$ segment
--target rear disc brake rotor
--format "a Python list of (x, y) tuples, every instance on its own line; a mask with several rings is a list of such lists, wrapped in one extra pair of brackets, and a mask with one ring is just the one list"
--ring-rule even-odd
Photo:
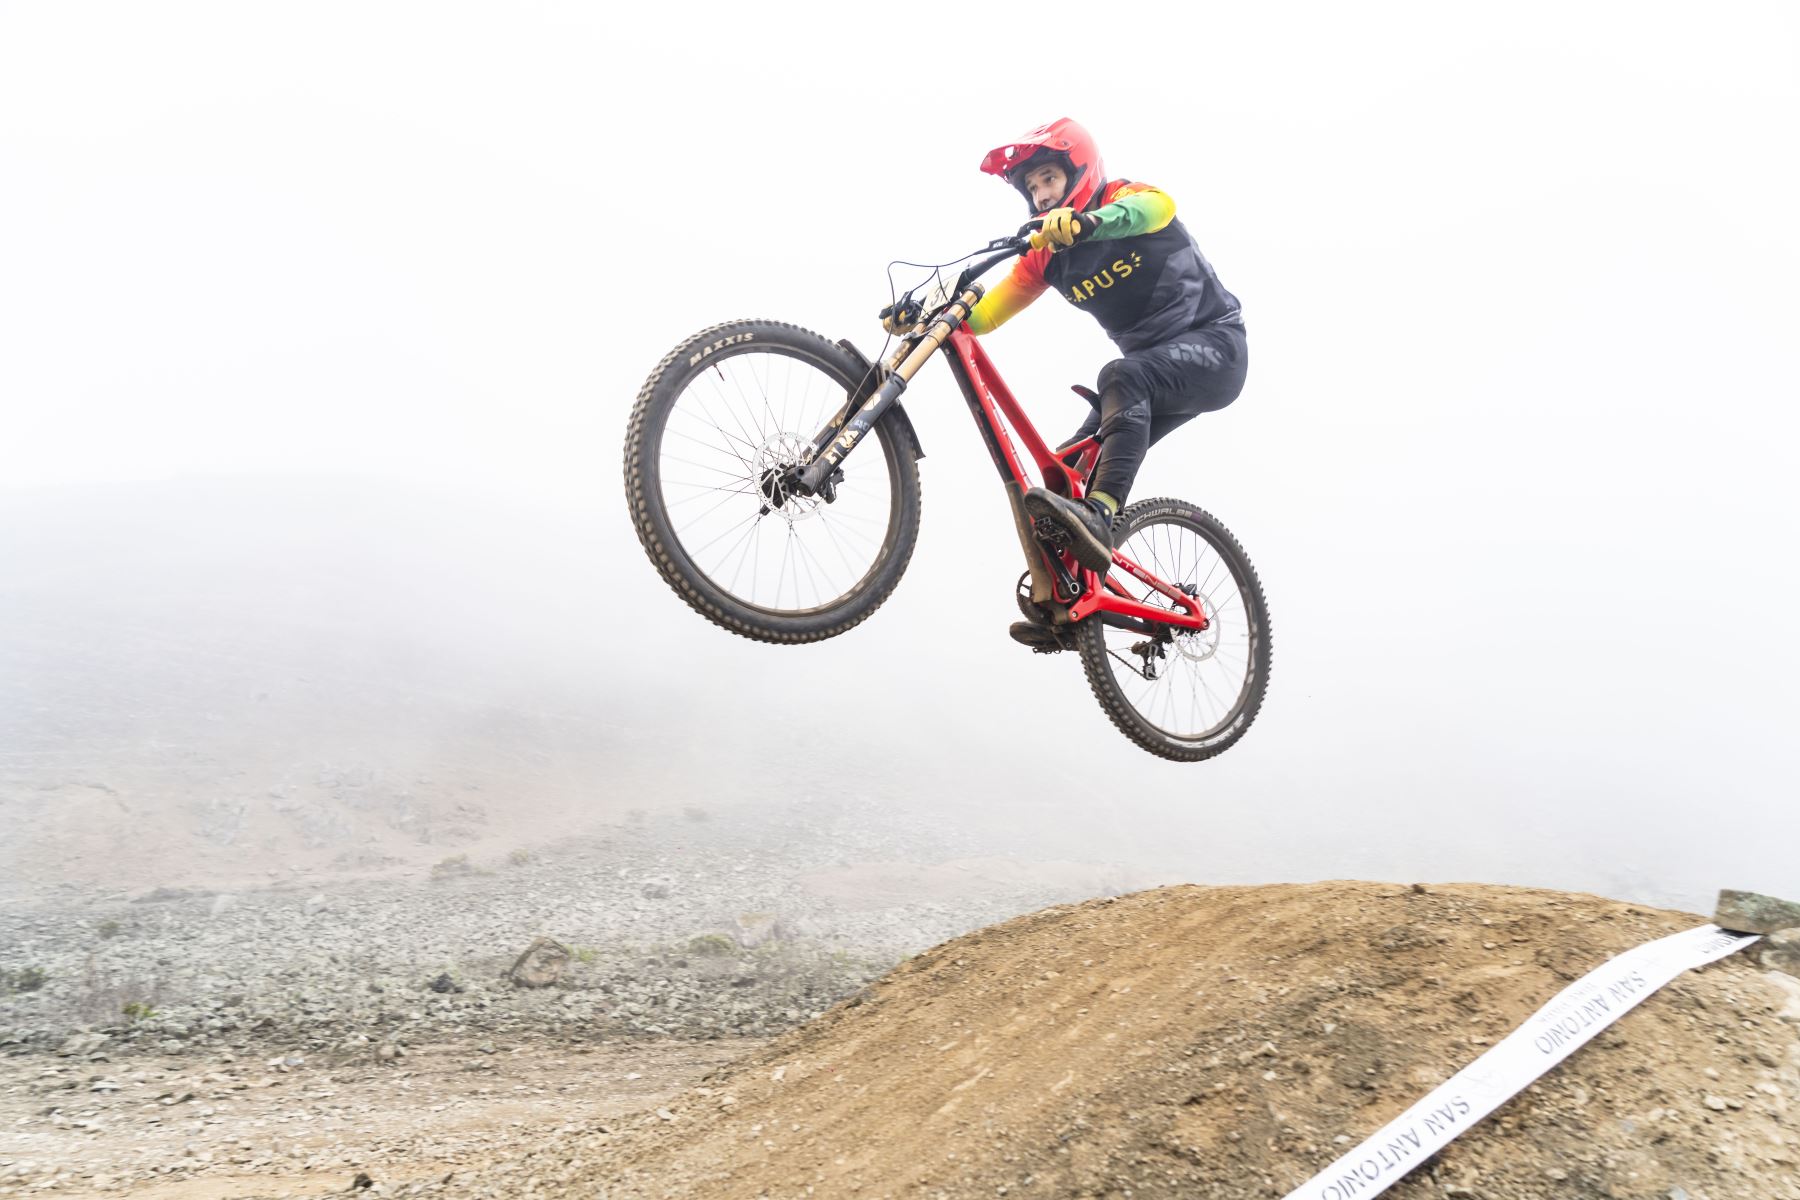
[(1174, 646), (1181, 657), (1189, 661), (1202, 662), (1212, 658), (1218, 650), (1220, 640), (1219, 627), (1215, 608), (1193, 585), (1183, 584), (1179, 588), (1197, 601), (1208, 626), (1203, 630), (1178, 629), (1173, 637)]

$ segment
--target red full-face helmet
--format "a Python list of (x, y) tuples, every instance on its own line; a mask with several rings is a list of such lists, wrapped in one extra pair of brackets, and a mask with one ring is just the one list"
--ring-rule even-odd
[(1056, 207), (1070, 207), (1079, 212), (1086, 209), (1105, 185), (1104, 169), (1094, 138), (1080, 125), (1069, 118), (1062, 118), (990, 151), (981, 161), (981, 171), (1003, 177), (1024, 195), (1029, 210), (1036, 215), (1025, 181), (1026, 168), (1052, 163), (1062, 167), (1069, 181), (1066, 192)]

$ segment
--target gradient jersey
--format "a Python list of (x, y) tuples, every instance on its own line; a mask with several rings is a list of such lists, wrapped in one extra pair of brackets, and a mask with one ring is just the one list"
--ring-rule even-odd
[(984, 296), (968, 319), (970, 331), (980, 336), (1001, 325), (1051, 287), (1070, 303), (1091, 313), (1120, 350), (1128, 353), (1159, 345), (1185, 332), (1219, 322), (1242, 324), (1238, 301), (1223, 286), (1176, 215), (1173, 198), (1150, 185), (1120, 180), (1107, 183), (1092, 213), (1100, 219), (1097, 228), (1083, 240), (1052, 254), (1048, 248), (1029, 252), (1016, 261), (1009, 275)]

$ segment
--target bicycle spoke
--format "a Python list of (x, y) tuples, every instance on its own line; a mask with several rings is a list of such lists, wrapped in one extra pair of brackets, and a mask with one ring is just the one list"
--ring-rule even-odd
[(760, 494), (754, 489), (746, 486), (733, 487), (720, 484), (701, 483), (684, 480), (673, 480), (665, 478), (660, 482), (665, 486), (674, 486), (700, 490), (700, 494), (719, 493), (746, 496), (756, 496)]
[[(764, 438), (756, 435), (745, 425), (742, 416), (723, 387), (721, 381), (729, 382), (720, 365), (715, 362), (710, 374), (705, 374), (701, 377), (712, 390), (715, 402), (730, 418), (742, 436), (740, 440), (745, 444), (752, 447), (760, 446)], [(711, 419), (711, 409), (696, 394), (695, 400)], [(718, 428), (729, 435), (721, 422)]]
[(861, 520), (851, 515), (835, 513), (828, 513), (821, 518), (828, 523), (835, 523), (835, 527), (846, 536), (861, 539), (865, 545), (880, 543), (881, 532), (873, 532), (860, 526), (873, 523), (866, 520)]
[(841, 603), (881, 564), (898, 514), (897, 482), (888, 463), (885, 437), (871, 436), (843, 466), (832, 499), (794, 494), (788, 482), (809, 456), (811, 440), (846, 397), (845, 385), (806, 357), (757, 347), (717, 358), (673, 399), (658, 451), (664, 511), (687, 558), (714, 586), (748, 604), (774, 612), (800, 613)]
[[(749, 438), (740, 421), (736, 422), (739, 426), (739, 431), (747, 435), (740, 437), (724, 427), (713, 415), (701, 396), (695, 395), (693, 399), (695, 404), (705, 416), (705, 423), (729, 441), (737, 443), (745, 448), (750, 454), (754, 454), (758, 446), (757, 442)], [(730, 446), (725, 446), (726, 451), (739, 460), (748, 469), (750, 465), (750, 460)], [(688, 411), (685, 415), (697, 422), (701, 418)], [(701, 443), (712, 445), (717, 449), (717, 443)], [(679, 436), (689, 436), (673, 430)], [(699, 440), (689, 437), (689, 440)], [(683, 411), (677, 408), (677, 412)]]
[(752, 544), (760, 532), (761, 523), (757, 522), (752, 524), (742, 537), (727, 550), (719, 565), (721, 567), (730, 559), (732, 551), (736, 550), (739, 544), (744, 546), (743, 552), (739, 555), (737, 567), (733, 569), (732, 580), (727, 590), (735, 589), (737, 580), (741, 574), (744, 563), (750, 556), (754, 548)]
[[(741, 504), (748, 507), (748, 502), (740, 495), (727, 493), (723, 498), (706, 510), (693, 517), (685, 524), (675, 529), (676, 536), (686, 543), (685, 531), (698, 525), (728, 504)], [(696, 553), (709, 547), (715, 538), (695, 548)], [(760, 513), (753, 511), (746, 519), (760, 519)]]
[(821, 521), (821, 526), (827, 534), (834, 549), (836, 549), (847, 570), (853, 570), (850, 559), (842, 542), (838, 537), (835, 528), (829, 520)]
[(788, 413), (789, 405), (792, 399), (792, 374), (793, 364), (792, 360), (783, 358), (782, 362), (784, 367), (784, 386), (781, 390), (782, 398), (782, 409), (778, 427), (784, 430), (790, 428), (788, 420)]
[(702, 470), (711, 471), (726, 476), (732, 480), (747, 483), (751, 482), (749, 475), (733, 475), (724, 468), (707, 464), (701, 463), (672, 454), (665, 453), (662, 457), (670, 461), (676, 462)]
[(816, 600), (823, 601), (839, 593), (834, 591), (829, 593), (821, 589), (818, 584), (818, 579), (822, 577), (827, 587), (836, 588), (836, 584), (826, 567), (818, 558), (814, 550), (802, 542), (799, 546), (801, 561), (813, 586)]
[[(757, 407), (745, 394), (739, 378), (736, 360), (725, 360), (733, 368), (728, 378), (741, 403), (744, 412), (748, 414), (752, 423), (758, 423)], [(766, 441), (768, 436), (767, 427), (758, 424), (758, 441)]]
[[(1204, 631), (1158, 625), (1156, 634), (1105, 626), (1102, 633), (1108, 665), (1124, 696), (1144, 721), (1172, 736), (1185, 739), (1206, 737), (1224, 727), (1250, 688), (1253, 650), (1245, 595), (1228, 560), (1208, 538), (1183, 521), (1158, 519), (1134, 531), (1122, 544), (1122, 551), (1153, 577), (1197, 599), (1209, 625)], [(1117, 591), (1151, 607), (1177, 611), (1180, 605), (1154, 587), (1132, 578), (1114, 575)]]
[[(666, 501), (665, 508), (672, 513), (677, 509), (696, 500), (704, 499), (715, 492), (723, 492), (729, 495), (749, 497), (755, 497), (759, 494), (752, 491), (736, 489), (710, 488), (678, 500)], [(685, 484), (681, 486), (698, 486)]]
[(693, 553), (697, 554), (707, 549), (720, 540), (743, 525), (759, 523), (760, 518), (753, 514), (722, 532), (706, 543), (696, 548)]

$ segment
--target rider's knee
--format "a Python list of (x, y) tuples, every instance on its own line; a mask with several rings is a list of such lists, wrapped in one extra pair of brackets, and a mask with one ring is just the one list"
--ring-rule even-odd
[(1147, 381), (1144, 377), (1142, 365), (1126, 358), (1110, 361), (1100, 369), (1097, 381), (1097, 388), (1103, 398), (1109, 393), (1117, 393), (1124, 397), (1142, 397), (1148, 394)]
[(1112, 391), (1102, 393), (1103, 399), (1099, 434), (1103, 440), (1127, 431), (1135, 433), (1138, 429), (1147, 429), (1151, 422), (1150, 407), (1147, 400), (1124, 392)]

